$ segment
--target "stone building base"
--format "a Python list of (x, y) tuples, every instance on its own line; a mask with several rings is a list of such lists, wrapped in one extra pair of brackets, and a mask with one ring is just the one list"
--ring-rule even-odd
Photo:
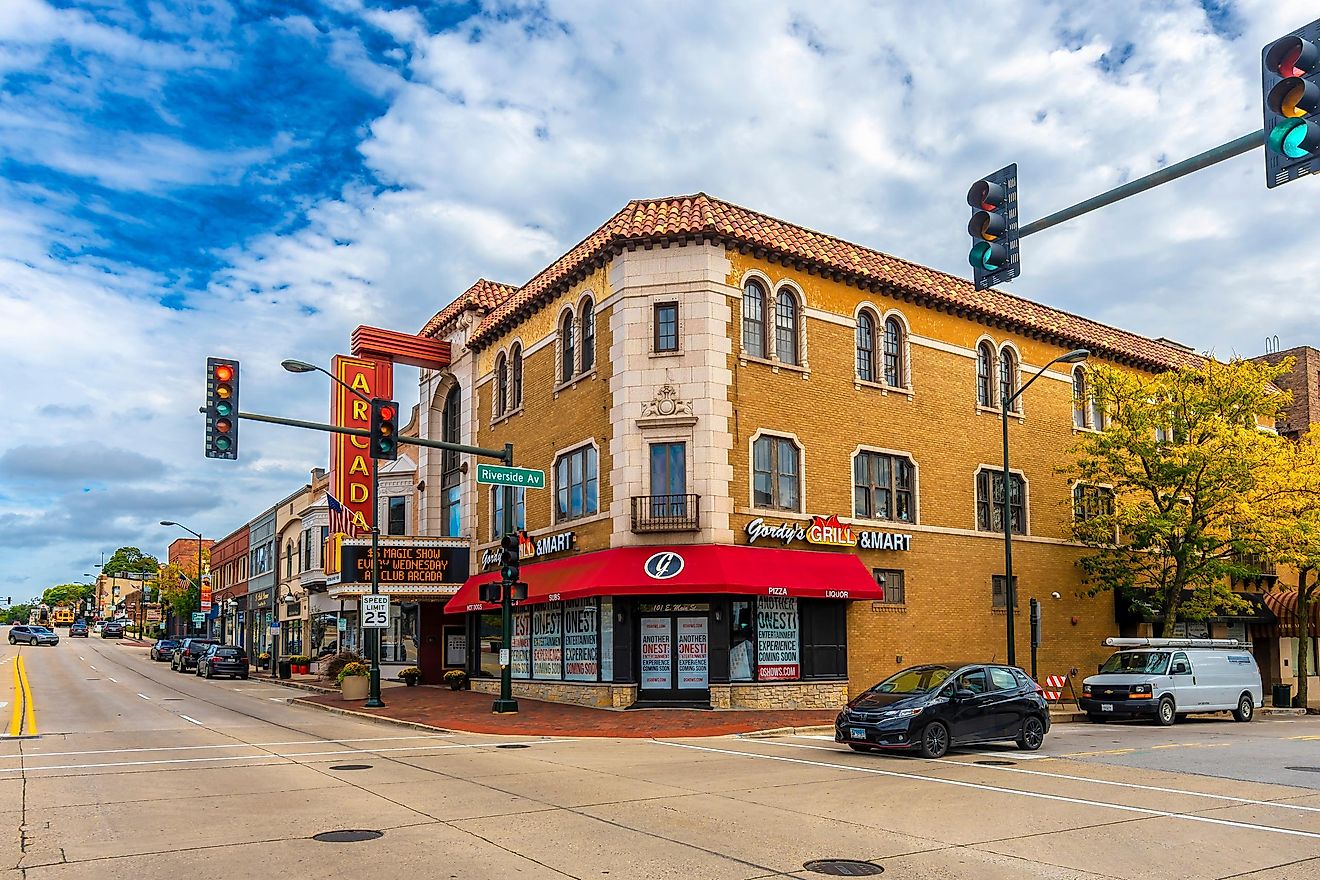
[[(544, 701), (582, 705), (597, 708), (626, 708), (637, 700), (637, 684), (581, 683), (515, 680), (511, 683), (513, 696)], [(472, 690), (497, 696), (500, 691), (500, 680), (483, 678), (470, 681)]]
[(714, 708), (777, 710), (808, 709), (840, 709), (848, 700), (848, 682), (844, 680), (835, 681), (742, 683), (711, 686), (711, 703)]

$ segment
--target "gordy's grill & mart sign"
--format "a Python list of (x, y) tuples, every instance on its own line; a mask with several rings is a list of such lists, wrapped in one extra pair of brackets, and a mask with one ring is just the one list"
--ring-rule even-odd
[(860, 529), (832, 514), (826, 517), (812, 516), (808, 523), (796, 522), (768, 523), (762, 518), (757, 518), (748, 523), (745, 530), (750, 544), (762, 539), (778, 539), (785, 547), (795, 542), (824, 546), (857, 547), (861, 549), (903, 551), (910, 550), (912, 535), (893, 532)]

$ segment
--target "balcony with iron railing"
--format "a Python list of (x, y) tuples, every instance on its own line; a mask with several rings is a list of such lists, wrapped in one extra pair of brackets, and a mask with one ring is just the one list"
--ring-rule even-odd
[(695, 494), (671, 494), (665, 495), (632, 496), (632, 532), (645, 533), (679, 531), (695, 531), (699, 529), (699, 506), (700, 496)]

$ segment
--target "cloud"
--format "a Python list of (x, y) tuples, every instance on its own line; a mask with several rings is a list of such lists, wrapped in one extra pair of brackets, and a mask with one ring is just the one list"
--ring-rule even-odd
[(86, 440), (80, 443), (52, 445), (25, 445), (12, 447), (0, 454), (0, 475), (19, 481), (23, 480), (54, 483), (111, 482), (134, 481), (160, 477), (167, 471), (163, 462), (126, 449), (103, 446)]

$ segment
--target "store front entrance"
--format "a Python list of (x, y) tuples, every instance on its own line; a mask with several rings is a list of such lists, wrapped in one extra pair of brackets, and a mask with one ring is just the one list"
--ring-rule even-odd
[(703, 603), (690, 604), (642, 604), (639, 609), (638, 655), (640, 659), (639, 702), (654, 703), (676, 702), (709, 704), (710, 698), (710, 605)]

